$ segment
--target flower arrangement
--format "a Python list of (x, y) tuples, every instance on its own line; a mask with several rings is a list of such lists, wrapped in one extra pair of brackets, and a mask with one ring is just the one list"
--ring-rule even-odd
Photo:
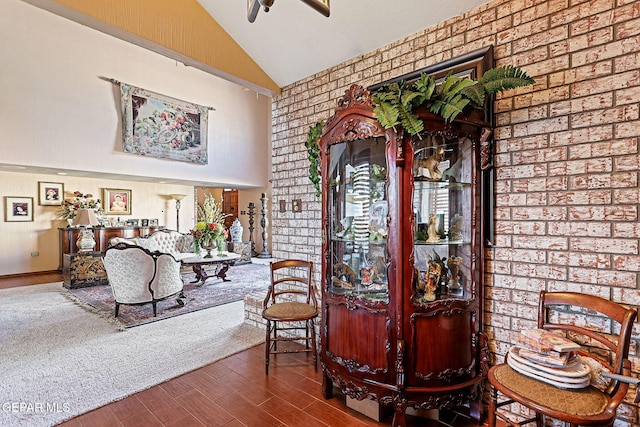
[(95, 209), (99, 215), (103, 212), (100, 199), (94, 198), (91, 193), (84, 194), (79, 191), (73, 191), (73, 198), (64, 201), (57, 214), (58, 218), (65, 219), (73, 219), (77, 214), (80, 209)]
[(205, 196), (205, 199), (202, 207), (198, 206), (198, 221), (190, 232), (193, 236), (196, 253), (200, 253), (200, 248), (217, 244), (226, 238), (226, 230), (224, 226), (224, 219), (231, 215), (222, 213), (222, 206), (217, 202), (211, 194)]
[(224, 235), (224, 225), (217, 223), (208, 223), (204, 221), (198, 221), (195, 226), (194, 229), (190, 231), (194, 238), (196, 252), (198, 253), (201, 247), (206, 247), (217, 243)]

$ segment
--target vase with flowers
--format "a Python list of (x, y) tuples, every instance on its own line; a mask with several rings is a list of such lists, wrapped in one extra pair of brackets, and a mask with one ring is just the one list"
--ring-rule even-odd
[(224, 219), (231, 215), (223, 213), (221, 206), (210, 194), (206, 195), (202, 206), (198, 206), (198, 221), (190, 232), (194, 240), (194, 247), (197, 254), (200, 255), (201, 249), (206, 249), (207, 253), (203, 258), (212, 258), (212, 249), (217, 249), (223, 246), (222, 243), (226, 237), (226, 231), (224, 225)]
[(102, 208), (100, 199), (94, 198), (92, 194), (89, 193), (85, 194), (79, 191), (74, 191), (71, 199), (64, 200), (56, 216), (61, 219), (66, 219), (71, 224), (73, 220), (81, 209), (86, 209), (94, 210), (97, 215), (102, 215), (104, 211)]
[(193, 236), (196, 253), (200, 254), (201, 249), (206, 249), (207, 253), (203, 258), (212, 258), (211, 250), (218, 247), (218, 241), (224, 237), (224, 226), (219, 223), (208, 223), (200, 220), (190, 232)]

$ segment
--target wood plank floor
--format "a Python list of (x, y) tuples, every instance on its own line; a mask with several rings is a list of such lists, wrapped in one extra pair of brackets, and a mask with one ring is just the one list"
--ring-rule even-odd
[[(347, 407), (344, 396), (336, 389), (333, 399), (325, 400), (321, 393), (321, 373), (314, 371), (311, 357), (307, 354), (283, 355), (272, 356), (269, 376), (264, 375), (264, 344), (211, 364), (62, 423), (61, 427), (138, 427), (245, 426), (255, 427), (304, 426), (338, 426), (342, 427), (375, 426), (391, 426), (392, 416), (387, 417), (381, 422), (377, 422)], [(408, 416), (408, 425), (434, 427), (442, 426), (467, 427), (474, 425), (464, 416), (447, 412), (440, 415), (442, 422)], [(0, 278), (0, 289), (30, 284), (45, 283), (63, 280), (59, 274)]]

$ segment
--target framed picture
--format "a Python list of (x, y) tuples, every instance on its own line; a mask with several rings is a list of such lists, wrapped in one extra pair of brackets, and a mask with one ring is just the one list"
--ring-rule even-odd
[(110, 215), (131, 215), (131, 199), (132, 191), (123, 189), (110, 189), (104, 189), (103, 200), (105, 214)]
[(33, 211), (33, 197), (18, 197), (4, 196), (5, 204), (5, 222), (31, 222), (34, 220)]
[(157, 227), (159, 222), (158, 219), (150, 219), (148, 225), (152, 227)]
[(149, 226), (149, 219), (141, 219), (140, 224), (142, 227), (146, 227)]
[(64, 187), (63, 183), (45, 182), (38, 182), (39, 188), (39, 205), (48, 206), (59, 206), (63, 204), (64, 198)]
[(139, 220), (137, 219), (128, 219), (126, 222), (127, 226), (137, 227), (138, 225)]
[(210, 108), (176, 99), (120, 82), (123, 123), (123, 152), (133, 154), (203, 164), (208, 164), (208, 150), (207, 146), (208, 126), (208, 112)]

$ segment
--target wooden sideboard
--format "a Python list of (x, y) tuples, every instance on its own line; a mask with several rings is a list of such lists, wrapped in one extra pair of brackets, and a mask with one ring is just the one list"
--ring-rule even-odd
[[(104, 252), (109, 245), (110, 239), (114, 237), (130, 238), (142, 236), (146, 236), (156, 231), (164, 228), (163, 226), (155, 227), (140, 227), (126, 226), (124, 227), (94, 227), (93, 230), (96, 243), (95, 252)], [(64, 254), (78, 253), (78, 249), (76, 242), (79, 236), (80, 228), (70, 227), (59, 228), (59, 269), (63, 269), (63, 258)]]

